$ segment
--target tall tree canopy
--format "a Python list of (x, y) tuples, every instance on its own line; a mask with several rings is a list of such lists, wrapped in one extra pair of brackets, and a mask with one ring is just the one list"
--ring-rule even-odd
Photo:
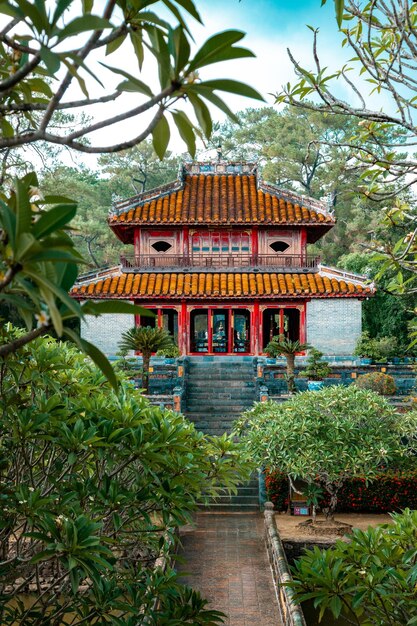
[(360, 131), (357, 121), (343, 116), (325, 114), (311, 110), (286, 107), (280, 112), (270, 106), (257, 109), (247, 109), (237, 114), (241, 125), (228, 120), (218, 127), (213, 137), (213, 145), (221, 143), (222, 151), (228, 158), (258, 160), (263, 166), (263, 178), (270, 182), (308, 196), (324, 199), (335, 212), (337, 220), (336, 228), (314, 247), (326, 263), (335, 263), (341, 255), (360, 250), (360, 245), (367, 241), (369, 244), (378, 222), (378, 206), (363, 193), (362, 168), (350, 146), (346, 145), (352, 135)]
[[(313, 53), (314, 67), (303, 67), (289, 50), (298, 80), (295, 84), (287, 84), (276, 99), (303, 110), (307, 109), (335, 116), (342, 115), (349, 119), (358, 119), (359, 131), (342, 144), (355, 150), (358, 163), (362, 168), (362, 179), (368, 184), (367, 193), (370, 198), (383, 202), (385, 223), (395, 231), (406, 227), (407, 235), (400, 234), (396, 241), (375, 239), (373, 248), (386, 260), (383, 270), (391, 266), (397, 274), (396, 289), (400, 293), (417, 291), (417, 211), (414, 195), (404, 196), (404, 192), (413, 189), (417, 180), (417, 163), (414, 152), (417, 139), (416, 127), (417, 85), (414, 76), (417, 65), (417, 52), (414, 43), (417, 32), (417, 5), (407, 0), (389, 0), (385, 2), (354, 2), (337, 2), (340, 20), (344, 6), (342, 30), (344, 37), (343, 44), (351, 49), (354, 56), (342, 69), (332, 74), (323, 64), (318, 51), (318, 30), (313, 33)], [(336, 80), (343, 81), (351, 96), (343, 99), (337, 95)], [(374, 107), (370, 96), (383, 93), (386, 102), (382, 108)], [(394, 207), (385, 204), (395, 198)]]

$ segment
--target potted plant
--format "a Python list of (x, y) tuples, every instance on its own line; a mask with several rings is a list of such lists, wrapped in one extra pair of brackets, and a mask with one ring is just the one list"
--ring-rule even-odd
[(361, 363), (365, 365), (371, 364), (376, 352), (376, 343), (375, 339), (371, 339), (368, 331), (364, 331), (358, 340), (355, 348), (354, 355), (361, 357)]
[(168, 363), (174, 363), (176, 358), (177, 358), (182, 355), (181, 354), (179, 349), (177, 345), (176, 344), (172, 344), (172, 345), (159, 350), (156, 352), (156, 356), (163, 357), (165, 357), (165, 362)]
[(296, 354), (304, 351), (310, 348), (309, 344), (290, 340), (281, 335), (273, 337), (266, 347), (264, 352), (270, 357), (275, 358), (280, 355), (284, 356), (286, 360), (286, 366), (287, 370), (286, 377), (289, 395), (294, 394), (296, 390), (295, 383), (295, 358)]
[(332, 372), (327, 361), (322, 360), (323, 353), (315, 348), (312, 348), (309, 353), (307, 361), (307, 366), (300, 374), (300, 375), (308, 378), (308, 390), (317, 390), (323, 388), (323, 380)]

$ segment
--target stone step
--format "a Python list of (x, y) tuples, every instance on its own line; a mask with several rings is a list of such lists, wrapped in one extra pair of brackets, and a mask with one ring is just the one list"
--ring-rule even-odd
[[(252, 376), (246, 380), (239, 379), (235, 375), (228, 380), (221, 378), (219, 379), (225, 387), (230, 387), (255, 388), (256, 384)], [(188, 387), (202, 387), (207, 386), (207, 380), (213, 381), (213, 378), (208, 378), (207, 376), (203, 376), (200, 378), (194, 378), (194, 376), (188, 379)]]
[(225, 493), (219, 495), (214, 498), (210, 497), (206, 503), (202, 502), (199, 506), (208, 510), (228, 511), (251, 510), (255, 511), (259, 509), (259, 493), (258, 478), (255, 474), (248, 482), (238, 486), (237, 493), (235, 494), (229, 494)]
[(189, 384), (186, 391), (187, 395), (194, 394), (205, 394), (209, 396), (216, 394), (228, 393), (238, 395), (243, 394), (252, 396), (256, 395), (255, 387), (248, 384), (234, 385), (230, 384), (229, 381), (223, 381), (218, 383), (218, 385), (213, 388), (208, 388), (208, 381), (205, 382), (198, 385), (193, 384)]
[(190, 385), (207, 384), (208, 381), (213, 382), (227, 382), (233, 383), (237, 386), (244, 385), (252, 382), (255, 386), (255, 377), (251, 375), (240, 376), (239, 374), (233, 375), (230, 373), (227, 375), (221, 375), (215, 376), (208, 372), (206, 374), (201, 374), (197, 376), (190, 374), (187, 378), (187, 384)]
[(195, 392), (187, 394), (187, 404), (193, 403), (200, 406), (203, 404), (206, 406), (211, 405), (216, 407), (222, 405), (223, 402), (226, 407), (234, 404), (245, 405), (251, 405), (255, 400), (255, 395), (250, 393), (230, 393), (230, 392), (217, 392), (215, 395), (204, 392), (199, 393)]
[(228, 414), (233, 415), (233, 418), (239, 415), (252, 407), (250, 404), (230, 404), (222, 403), (216, 406), (212, 404), (209, 405), (207, 404), (203, 407), (197, 403), (187, 403), (186, 413), (195, 413), (200, 412), (201, 415), (205, 415), (207, 417), (214, 417), (223, 416), (226, 408)]
[(195, 428), (199, 431), (204, 432), (208, 434), (214, 434), (219, 432), (223, 433), (232, 431), (234, 422), (232, 420), (228, 422), (218, 422), (214, 424), (210, 422), (200, 421), (195, 421), (191, 420), (194, 424)]
[(229, 513), (242, 513), (246, 512), (253, 513), (259, 512), (260, 509), (259, 504), (255, 505), (253, 504), (249, 505), (235, 504), (221, 504), (211, 503), (208, 505), (200, 504), (199, 507), (202, 511), (212, 512)]

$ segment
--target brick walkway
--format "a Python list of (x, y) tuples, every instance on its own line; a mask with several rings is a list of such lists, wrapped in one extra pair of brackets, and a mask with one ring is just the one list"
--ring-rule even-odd
[(210, 608), (222, 611), (229, 616), (224, 623), (230, 626), (281, 626), (272, 577), (263, 538), (263, 519), (260, 513), (223, 513), (199, 513), (196, 517), (196, 527), (186, 527), (181, 534), (183, 548), (180, 553), (186, 560), (178, 566), (179, 571), (185, 572), (182, 581), (200, 591), (202, 595), (210, 601)]

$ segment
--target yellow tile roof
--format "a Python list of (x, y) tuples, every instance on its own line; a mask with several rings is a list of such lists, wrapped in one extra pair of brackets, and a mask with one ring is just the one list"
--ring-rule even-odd
[(316, 208), (308, 207), (305, 199), (257, 181), (255, 174), (241, 174), (237, 175), (223, 174), (208, 175), (204, 174), (187, 174), (182, 183), (161, 188), (161, 193), (157, 189), (116, 205), (116, 212), (109, 219), (110, 226), (138, 224), (168, 224), (172, 225), (189, 224), (264, 224), (273, 223), (278, 225), (293, 224), (327, 225), (332, 226), (335, 222), (334, 217), (325, 210), (323, 204), (322, 211), (317, 208), (320, 203), (316, 202)]
[(357, 281), (315, 273), (288, 273), (284, 274), (255, 272), (249, 273), (170, 273), (166, 272), (156, 273), (125, 273), (118, 270), (116, 274), (76, 285), (70, 294), (77, 299), (93, 298), (166, 299), (241, 299), (253, 298), (268, 299), (274, 298), (361, 297), (372, 295), (373, 288)]

